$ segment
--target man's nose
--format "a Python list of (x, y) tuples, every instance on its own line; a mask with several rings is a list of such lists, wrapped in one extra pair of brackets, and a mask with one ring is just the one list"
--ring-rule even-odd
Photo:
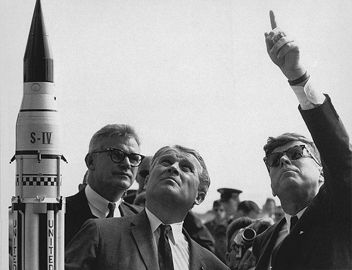
[(179, 173), (178, 166), (174, 163), (175, 164), (171, 164), (167, 170), (170, 174), (179, 175)]
[(281, 158), (280, 159), (280, 166), (283, 166), (285, 164), (292, 164), (291, 160), (290, 160), (286, 154), (283, 154)]
[(120, 162), (120, 166), (130, 169), (128, 168), (131, 168), (131, 164), (129, 159), (128, 156), (124, 156), (126, 157)]

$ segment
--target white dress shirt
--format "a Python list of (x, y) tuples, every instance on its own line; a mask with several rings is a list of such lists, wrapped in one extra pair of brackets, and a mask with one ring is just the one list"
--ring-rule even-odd
[[(85, 193), (88, 201), (88, 204), (93, 215), (99, 218), (104, 218), (108, 215), (109, 211), (108, 207), (109, 201), (104, 198), (94, 191), (88, 184), (85, 189)], [(113, 217), (121, 217), (121, 214), (118, 208), (122, 200), (121, 199), (116, 202), (111, 202), (116, 204), (116, 206)]]
[[(173, 260), (174, 270), (182, 270), (189, 269), (189, 250), (188, 243), (185, 238), (182, 232), (183, 222), (179, 223), (167, 224), (164, 225), (170, 225), (173, 231), (169, 233), (169, 242), (171, 249)], [(146, 213), (149, 220), (154, 239), (154, 243), (156, 247), (156, 250), (158, 250), (158, 245), (160, 234), (159, 227), (162, 222), (152, 213), (146, 208)]]
[(321, 93), (315, 90), (312, 83), (311, 82), (311, 78), (309, 78), (306, 82), (295, 86), (291, 86), (291, 87), (296, 95), (301, 106), (302, 110), (307, 110), (312, 109), (324, 103), (325, 99), (325, 96)]

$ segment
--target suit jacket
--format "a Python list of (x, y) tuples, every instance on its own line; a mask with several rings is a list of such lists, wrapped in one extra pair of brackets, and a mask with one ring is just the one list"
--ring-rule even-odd
[[(65, 247), (73, 237), (81, 228), (86, 221), (91, 218), (98, 218), (93, 215), (90, 209), (87, 198), (85, 193), (85, 189), (84, 189), (72, 196), (66, 198), (66, 203), (65, 226)], [(132, 205), (123, 201), (119, 206), (119, 210), (122, 216), (127, 216), (134, 215), (142, 211), (143, 207)]]
[[(65, 257), (65, 270), (82, 269), (98, 269), (107, 270), (111, 269), (118, 270), (155, 270), (159, 269), (157, 248), (154, 242), (153, 236), (148, 218), (145, 211), (143, 211), (137, 215), (120, 218), (100, 219), (91, 219), (85, 223), (81, 230), (72, 240), (66, 248)], [(189, 244), (190, 264), (190, 269), (210, 269), (214, 270), (219, 269), (228, 269), (218, 258), (209, 251), (198, 244), (189, 237), (185, 230), (182, 230)]]
[(191, 238), (198, 243), (198, 244), (214, 253), (215, 251), (215, 243), (214, 239), (212, 235), (206, 226), (202, 223), (200, 219), (195, 216), (192, 211), (189, 211), (184, 220), (183, 227)]
[[(346, 131), (328, 96), (326, 96), (326, 101), (322, 105), (311, 110), (300, 110), (302, 116), (321, 155), (324, 171), (324, 184), (314, 199), (309, 205), (291, 232), (283, 241), (272, 263), (272, 270), (283, 269), (287, 270), (294, 269), (300, 270), (309, 269), (352, 269), (352, 261), (351, 234), (352, 228), (351, 217), (352, 211), (351, 192), (352, 170), (352, 148)], [(253, 252), (257, 259), (256, 269), (268, 269), (272, 248), (277, 237), (274, 235), (285, 220), (282, 220), (279, 224), (275, 224), (262, 234), (257, 237), (253, 246)]]

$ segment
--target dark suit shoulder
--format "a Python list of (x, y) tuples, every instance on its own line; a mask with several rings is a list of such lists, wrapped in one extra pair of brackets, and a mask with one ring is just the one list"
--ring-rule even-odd
[(119, 207), (120, 211), (122, 216), (127, 216), (134, 215), (140, 212), (144, 209), (144, 207), (136, 205), (131, 204), (124, 201), (122, 201)]
[(190, 269), (210, 269), (217, 270), (229, 269), (221, 260), (214, 255), (214, 253), (205, 248), (192, 239), (184, 228), (183, 229), (183, 233), (185, 236), (189, 244), (190, 260)]
[(83, 190), (75, 194), (66, 198), (65, 226), (65, 245), (67, 245), (72, 238), (80, 229), (86, 220), (96, 217), (91, 213), (88, 203), (84, 190)]

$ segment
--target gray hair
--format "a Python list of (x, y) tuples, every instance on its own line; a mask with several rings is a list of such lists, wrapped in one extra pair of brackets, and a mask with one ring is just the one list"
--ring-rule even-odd
[(108, 124), (96, 132), (92, 137), (90, 141), (89, 148), (89, 153), (90, 153), (97, 150), (102, 150), (98, 148), (102, 147), (101, 146), (103, 141), (107, 138), (113, 137), (114, 136), (121, 137), (125, 137), (126, 139), (131, 138), (135, 139), (139, 147), (140, 143), (140, 140), (133, 127), (128, 125), (122, 124)]

